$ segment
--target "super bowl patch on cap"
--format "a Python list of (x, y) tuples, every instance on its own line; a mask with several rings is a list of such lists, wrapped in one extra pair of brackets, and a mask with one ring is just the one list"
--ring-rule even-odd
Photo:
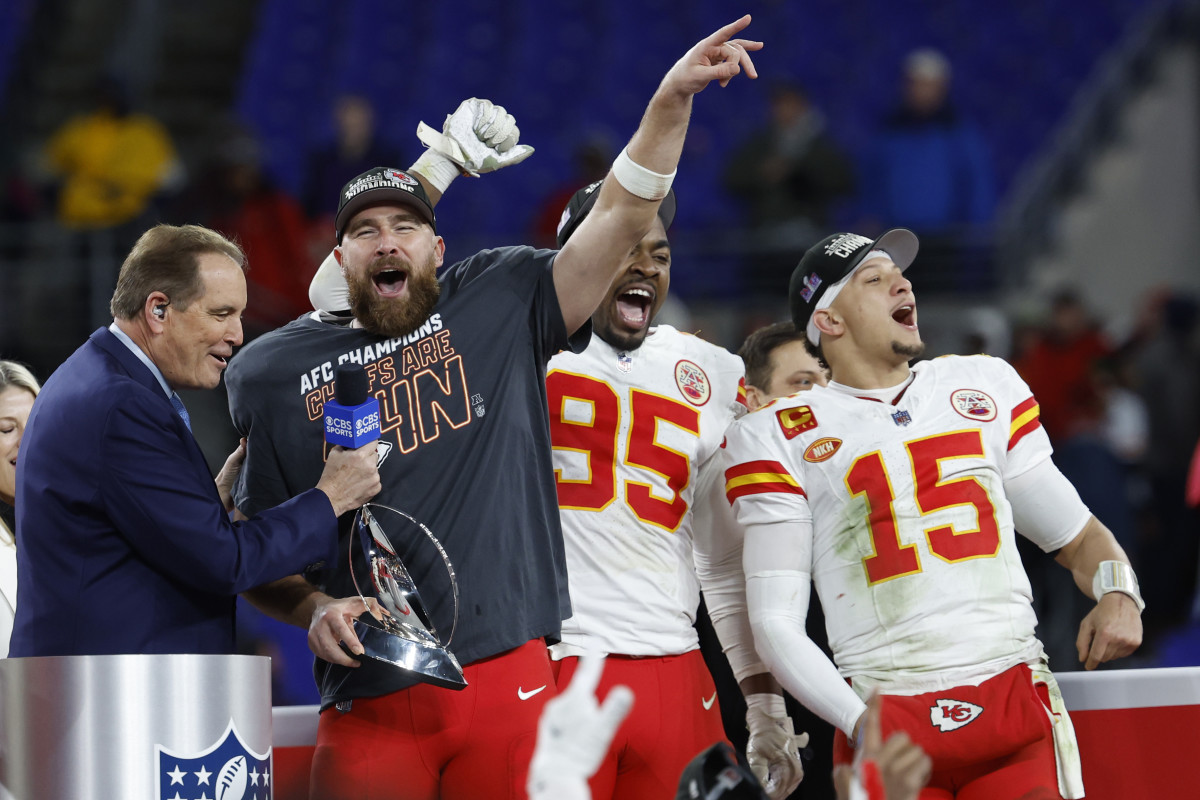
[(815, 291), (819, 288), (822, 283), (821, 278), (814, 272), (803, 278), (803, 287), (800, 292), (801, 296), (806, 302), (810, 302)]

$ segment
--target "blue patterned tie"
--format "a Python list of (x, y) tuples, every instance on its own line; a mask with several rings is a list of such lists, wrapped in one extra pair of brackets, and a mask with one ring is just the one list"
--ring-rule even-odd
[(191, 431), (190, 417), (183, 403), (178, 394), (173, 392), (170, 398), (171, 405), (182, 419), (187, 427)]

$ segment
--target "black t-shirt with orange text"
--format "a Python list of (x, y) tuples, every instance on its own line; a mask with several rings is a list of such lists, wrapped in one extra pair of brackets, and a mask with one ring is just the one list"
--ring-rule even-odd
[[(307, 315), (246, 345), (231, 362), (226, 374), (232, 420), (248, 440), (247, 457), (233, 494), (238, 509), (251, 516), (316, 485), (324, 465), (323, 403), (333, 397), (335, 367), (346, 362), (362, 364), (370, 378), (370, 394), (380, 401), (385, 456), (379, 465), (383, 489), (373, 502), (400, 509), (426, 525), (444, 546), (456, 574), (459, 590), (459, 619), (450, 648), (464, 666), (542, 636), (557, 636), (561, 621), (571, 615), (551, 454), (545, 380), (545, 362), (560, 349), (582, 350), (590, 338), (590, 324), (568, 338), (551, 275), (555, 251), (509, 247), (484, 251), (441, 272), (441, 297), (426, 324), (405, 337), (386, 339), (349, 326), (346, 321)], [(443, 641), (450, 632), (453, 609), (448, 577), (440, 555), (419, 531), (388, 512), (375, 514), (406, 564)], [(316, 660), (316, 674), (324, 708), (343, 699), (381, 695), (413, 684), (399, 669), (368, 659), (355, 670)], [(352, 512), (339, 519), (340, 563), (313, 579), (335, 598), (357, 594), (347, 564)]]

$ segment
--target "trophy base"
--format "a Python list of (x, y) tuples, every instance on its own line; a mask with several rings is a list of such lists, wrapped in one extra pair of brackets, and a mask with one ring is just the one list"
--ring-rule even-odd
[(363, 655), (395, 666), (411, 674), (417, 680), (444, 688), (460, 690), (467, 686), (461, 667), (454, 655), (443, 647), (423, 643), (395, 635), (355, 618), (352, 623), (353, 629), (364, 649)]

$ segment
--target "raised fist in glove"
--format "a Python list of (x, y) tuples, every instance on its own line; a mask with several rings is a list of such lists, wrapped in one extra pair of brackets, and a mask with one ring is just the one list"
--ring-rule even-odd
[(803, 767), (799, 751), (807, 745), (809, 738), (807, 733), (795, 734), (792, 721), (786, 714), (782, 695), (764, 694), (751, 694), (747, 699), (747, 726), (749, 733), (747, 749), (747, 763), (772, 800), (783, 800), (795, 790), (803, 778)]
[(422, 122), (418, 126), (417, 137), (430, 148), (452, 161), (467, 174), (476, 176), (521, 162), (534, 151), (529, 145), (518, 145), (519, 131), (514, 118), (504, 108), (485, 99), (471, 98), (462, 102), (456, 111), (446, 118), (441, 133)]
[(546, 703), (539, 720), (537, 741), (528, 776), (528, 791), (530, 800), (585, 800), (590, 797), (587, 781), (596, 772), (608, 751), (617, 730), (633, 705), (633, 692), (627, 687), (619, 684), (610, 690), (602, 703), (598, 703), (595, 693), (605, 661), (601, 656), (582, 656), (567, 689)]

